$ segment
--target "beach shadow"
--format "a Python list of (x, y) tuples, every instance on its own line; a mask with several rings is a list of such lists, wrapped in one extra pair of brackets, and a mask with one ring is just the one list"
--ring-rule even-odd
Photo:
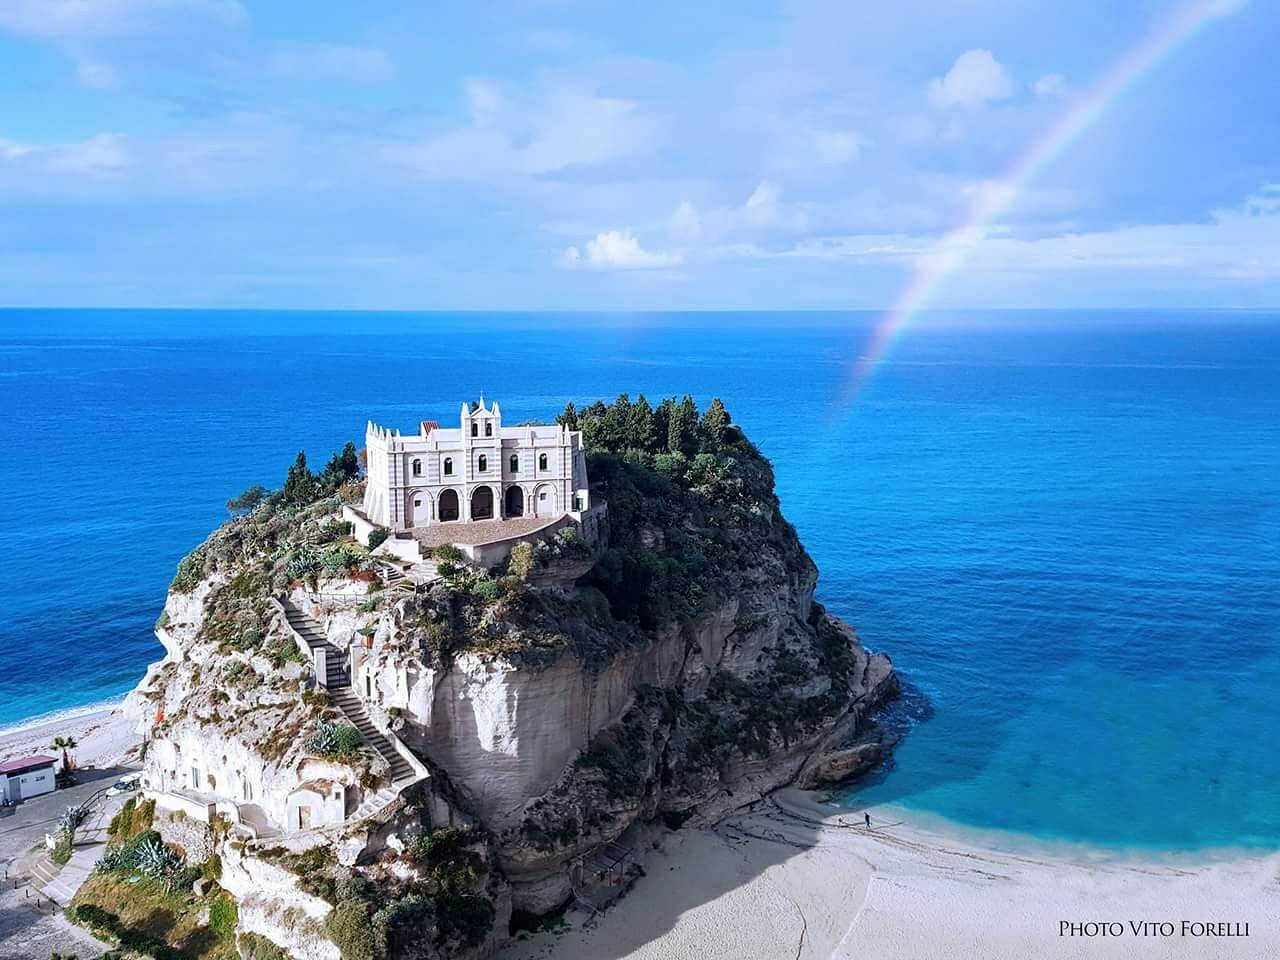
[[(781, 830), (755, 819), (745, 809), (712, 827), (687, 827), (650, 837), (648, 850), (637, 851), (644, 871), (628, 892), (606, 909), (583, 922), (584, 911), (570, 907), (571, 925), (516, 939), (497, 954), (498, 960), (523, 960), (534, 957), (564, 957), (568, 960), (620, 960), (667, 936), (688, 913), (750, 884), (763, 874), (818, 846), (819, 826), (796, 820)], [(791, 955), (805, 957), (803, 924), (798, 927), (797, 951)], [(783, 909), (803, 914), (803, 906), (794, 901)]]

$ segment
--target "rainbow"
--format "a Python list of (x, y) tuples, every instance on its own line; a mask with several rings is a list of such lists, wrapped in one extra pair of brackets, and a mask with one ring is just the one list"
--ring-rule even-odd
[(980, 191), (962, 225), (945, 234), (923, 258), (911, 279), (879, 321), (863, 353), (853, 365), (849, 386), (850, 399), (855, 398), (870, 376), (945, 281), (963, 265), (971, 251), (985, 239), (994, 221), (1012, 205), (1031, 178), (1106, 114), (1109, 108), (1129, 89), (1212, 21), (1239, 11), (1249, 0), (1199, 0), (1183, 5), (1169, 21), (1155, 29), (1105, 73), (1086, 94), (1076, 99), (1044, 134), (1022, 153), (994, 186)]

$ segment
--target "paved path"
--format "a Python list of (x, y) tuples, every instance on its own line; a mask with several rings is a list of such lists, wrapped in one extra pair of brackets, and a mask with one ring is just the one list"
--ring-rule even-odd
[[(124, 767), (105, 770), (81, 770), (81, 784), (23, 802), (12, 815), (0, 819), (0, 896), (0, 960), (45, 960), (55, 951), (81, 958), (100, 958), (105, 947), (84, 930), (66, 921), (58, 904), (47, 895), (34, 871), (39, 860), (48, 861), (42, 845), (46, 834), (56, 832), (59, 819), (66, 807), (82, 803), (96, 792), (130, 771)], [(110, 808), (102, 804), (83, 826), (69, 866), (78, 859), (87, 860), (89, 871), (100, 854), (100, 840), (105, 838), (105, 828), (125, 797), (109, 798)], [(83, 882), (72, 874), (61, 877), (63, 887)]]
[(60, 869), (49, 859), (47, 851), (37, 855), (30, 865), (30, 875), (34, 885), (50, 898), (63, 907), (67, 906), (103, 854), (107, 843), (107, 830), (112, 819), (130, 795), (118, 795), (104, 798), (99, 802), (78, 831), (71, 858)]

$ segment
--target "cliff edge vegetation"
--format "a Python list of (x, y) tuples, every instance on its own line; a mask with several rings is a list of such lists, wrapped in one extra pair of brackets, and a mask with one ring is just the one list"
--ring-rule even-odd
[[(376, 529), (359, 541), (342, 510), (362, 502), (361, 457), (350, 443), (315, 474), (301, 453), (278, 491), (252, 488), (227, 504), (233, 516), (179, 564), (156, 632), (166, 650), (128, 700), (148, 741), (144, 783), (152, 808), (146, 844), (168, 848), (175, 876), (218, 867), (211, 891), (239, 949), (319, 960), (483, 956), (507, 936), (513, 917), (542, 915), (601, 892), (600, 857), (631, 845), (630, 831), (707, 823), (779, 786), (843, 778), (877, 762), (880, 749), (872, 711), (898, 689), (888, 658), (864, 651), (853, 631), (812, 599), (818, 572), (779, 508), (770, 464), (716, 399), (702, 412), (689, 397), (651, 404), (624, 394), (612, 402), (565, 408), (557, 421), (583, 435), (594, 501), (607, 503), (607, 519), (588, 533), (572, 523), (534, 534), (493, 567), (480, 567), (448, 544), (414, 562), (389, 531)], [(93, 887), (118, 892), (132, 861), (121, 853)], [(100, 909), (127, 913), (84, 900), (86, 922)]]

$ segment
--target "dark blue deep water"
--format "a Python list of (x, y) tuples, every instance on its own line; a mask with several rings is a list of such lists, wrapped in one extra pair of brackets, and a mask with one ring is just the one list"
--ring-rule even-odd
[(896, 714), (913, 725), (891, 768), (859, 787), (853, 803), (893, 803), (969, 825), (1111, 846), (1174, 849), (1280, 845), (1280, 315), (1234, 314), (980, 314), (932, 317), (908, 334), (856, 398), (848, 395), (849, 374), (876, 318), (802, 315), (581, 317), (6, 312), (0, 313), (0, 492), (6, 509), (0, 567), (6, 602), (0, 621), (0, 725), (121, 695), (162, 651), (149, 632), (176, 561), (225, 516), (225, 499), (254, 482), (277, 486), (299, 447), (318, 461), (373, 420), (407, 429), (423, 418), (447, 419), (482, 388), (512, 421), (553, 416), (568, 399), (692, 393), (701, 404), (717, 394), (775, 464), (782, 505), (822, 570), (819, 599), (857, 626), (867, 646), (890, 652), (913, 693)]

